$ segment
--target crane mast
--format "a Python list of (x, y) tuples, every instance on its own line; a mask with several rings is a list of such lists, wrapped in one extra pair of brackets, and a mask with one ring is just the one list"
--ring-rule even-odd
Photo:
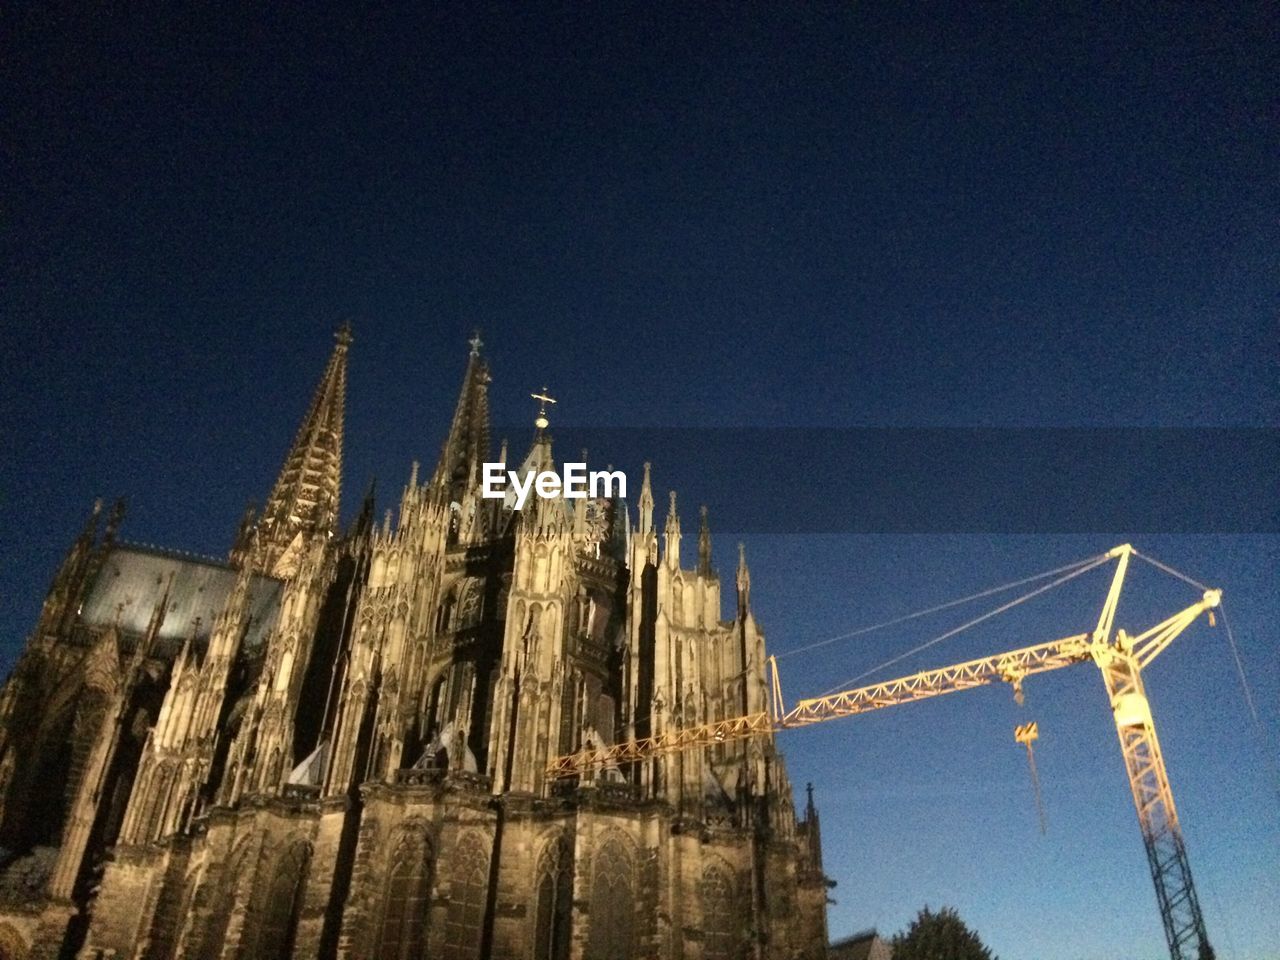
[(1208, 940), (1185, 849), (1172, 792), (1145, 689), (1141, 671), (1202, 613), (1220, 604), (1221, 591), (1207, 591), (1202, 600), (1133, 639), (1119, 630), (1113, 643), (1107, 642), (1132, 548), (1122, 547), (1109, 595), (1091, 646), (1091, 654), (1102, 674), (1110, 702), (1161, 915), (1171, 960), (1212, 960), (1215, 954)]
[(1208, 589), (1200, 600), (1137, 636), (1111, 630), (1133, 548), (1126, 544), (1110, 550), (1108, 557), (1119, 561), (1095, 630), (874, 684), (798, 701), (789, 711), (784, 706), (776, 659), (770, 656), (770, 710), (699, 725), (672, 729), (656, 736), (610, 745), (585, 744), (580, 751), (551, 760), (546, 771), (549, 778), (578, 776), (679, 751), (737, 741), (997, 683), (1010, 683), (1020, 703), (1022, 679), (1091, 660), (1100, 669), (1110, 702), (1172, 960), (1212, 960), (1214, 953), (1208, 942), (1166, 769), (1142, 679), (1142, 670), (1200, 615), (1218, 606), (1222, 592)]

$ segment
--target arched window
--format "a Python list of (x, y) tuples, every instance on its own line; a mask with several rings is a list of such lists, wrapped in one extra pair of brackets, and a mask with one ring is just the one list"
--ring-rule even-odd
[(536, 898), (533, 959), (538, 960), (566, 960), (569, 954), (573, 876), (573, 849), (565, 836), (561, 835), (546, 845), (535, 872)]
[(631, 960), (634, 950), (634, 869), (633, 860), (628, 850), (617, 838), (611, 837), (605, 841), (597, 851), (592, 864), (589, 934), (585, 960)]
[(191, 911), (197, 919), (193, 919), (184, 941), (179, 945), (178, 956), (195, 958), (199, 960), (220, 960), (224, 950), (230, 918), (244, 887), (243, 873), (250, 846), (246, 839), (241, 841), (224, 865), (215, 864), (203, 874), (198, 883)]
[(374, 954), (381, 960), (421, 960), (425, 946), (433, 863), (431, 848), (422, 836), (406, 836), (393, 853), (377, 947)]
[(715, 864), (709, 864), (704, 868), (701, 884), (703, 923), (703, 960), (737, 960), (739, 932), (734, 900), (732, 879), (724, 868)]
[(484, 917), (488, 887), (489, 856), (484, 843), (472, 833), (461, 838), (456, 848), (446, 921), (444, 944), (444, 960), (479, 960)]
[(438, 611), (436, 626), (437, 633), (450, 632), (453, 628), (453, 611), (457, 601), (455, 590), (450, 590), (442, 602)]
[(257, 908), (259, 915), (257, 934), (253, 940), (252, 949), (243, 954), (256, 960), (272, 960), (291, 957), (300, 912), (310, 852), (305, 843), (296, 842), (280, 855), (271, 874), (258, 886)]
[(145, 842), (157, 838), (160, 825), (160, 821), (163, 811), (163, 803), (169, 787), (170, 769), (166, 762), (162, 761), (146, 774), (142, 790), (138, 791), (138, 820), (134, 831), (137, 839)]
[(550, 591), (550, 561), (546, 546), (539, 546), (535, 551), (533, 580), (531, 588), (535, 592), (545, 593)]
[(482, 610), (482, 602), (481, 581), (475, 578), (469, 578), (462, 583), (460, 588), (456, 620), (456, 628), (460, 630), (472, 627), (480, 622)]

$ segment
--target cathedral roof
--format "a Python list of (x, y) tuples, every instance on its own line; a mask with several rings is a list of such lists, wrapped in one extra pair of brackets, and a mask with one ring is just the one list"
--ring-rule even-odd
[[(180, 641), (192, 636), (196, 617), (201, 621), (196, 637), (206, 639), (213, 623), (225, 605), (235, 583), (236, 571), (220, 561), (149, 546), (122, 544), (111, 547), (80, 609), (82, 623), (92, 626), (107, 626), (118, 623), (122, 632), (144, 634), (157, 604), (163, 596), (170, 577), (169, 604), (159, 635), (160, 639)], [(254, 647), (275, 623), (282, 582), (264, 575), (254, 575), (250, 585), (250, 624), (244, 645)]]

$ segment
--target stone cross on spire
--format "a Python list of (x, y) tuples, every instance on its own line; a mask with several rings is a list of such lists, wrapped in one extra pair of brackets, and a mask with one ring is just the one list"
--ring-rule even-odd
[(554, 404), (558, 401), (547, 394), (547, 388), (544, 384), (540, 393), (530, 393), (531, 398), (540, 401), (540, 407), (538, 415), (535, 421), (535, 426), (540, 430), (546, 429), (549, 424), (547, 417), (547, 404)]

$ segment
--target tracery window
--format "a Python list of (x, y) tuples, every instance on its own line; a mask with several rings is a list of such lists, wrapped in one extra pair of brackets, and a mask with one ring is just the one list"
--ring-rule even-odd
[(473, 834), (467, 834), (457, 845), (445, 927), (444, 960), (479, 960), (488, 884), (489, 855), (484, 843)]
[(259, 885), (257, 909), (260, 913), (257, 932), (251, 950), (244, 954), (257, 960), (272, 960), (291, 957), (300, 911), (309, 858), (309, 849), (305, 843), (298, 842), (293, 844), (280, 855), (268, 882)]
[(470, 578), (463, 582), (460, 590), (456, 620), (456, 629), (464, 629), (475, 626), (480, 621), (482, 602), (481, 582), (474, 578)]
[(243, 873), (248, 847), (243, 840), (233, 852), (225, 865), (220, 867), (216, 864), (200, 878), (193, 903), (193, 918), (191, 927), (186, 933), (177, 955), (202, 960), (220, 960), (225, 947), (227, 930), (232, 913), (243, 886)]
[(634, 952), (634, 911), (635, 887), (633, 859), (624, 845), (616, 837), (611, 837), (602, 844), (594, 856), (591, 869), (590, 926), (585, 960), (631, 960)]
[(569, 952), (573, 878), (573, 849), (565, 836), (558, 836), (546, 845), (536, 869), (536, 898), (533, 960), (566, 960)]
[(433, 865), (432, 852), (424, 837), (405, 837), (393, 853), (377, 947), (375, 955), (383, 960), (418, 960), (424, 955)]
[(715, 864), (710, 864), (704, 869), (701, 884), (703, 923), (703, 960), (736, 960), (740, 953), (738, 949), (738, 926), (731, 878), (725, 869)]

